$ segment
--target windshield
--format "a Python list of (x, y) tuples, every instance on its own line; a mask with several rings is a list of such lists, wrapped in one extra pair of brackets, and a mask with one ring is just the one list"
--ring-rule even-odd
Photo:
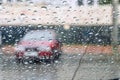
[(0, 80), (120, 80), (120, 0), (0, 0)]

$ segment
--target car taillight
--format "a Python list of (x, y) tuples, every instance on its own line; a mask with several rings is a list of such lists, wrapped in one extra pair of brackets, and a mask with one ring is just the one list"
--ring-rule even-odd
[(21, 51), (16, 53), (16, 57), (22, 57), (24, 53), (24, 52)]
[(59, 43), (58, 42), (54, 40), (55, 41), (51, 41), (50, 46), (52, 50), (55, 49), (57, 49), (59, 45)]
[(42, 51), (38, 52), (39, 56), (51, 56), (53, 54), (50, 52), (43, 52), (45, 51), (41, 52)]

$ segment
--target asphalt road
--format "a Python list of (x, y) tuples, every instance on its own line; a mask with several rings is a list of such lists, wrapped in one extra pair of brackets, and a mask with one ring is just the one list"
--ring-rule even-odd
[[(79, 60), (82, 56), (82, 54), (64, 54), (59, 58), (61, 59), (57, 61), (53, 64), (36, 63), (32, 64), (17, 64), (15, 61), (14, 56), (2, 55), (0, 55), (0, 80), (71, 80), (76, 68), (77, 68)], [(118, 60), (117, 64), (113, 59), (112, 57), (104, 55), (96, 55), (88, 54), (83, 57), (79, 70), (77, 71), (77, 75), (76, 75), (74, 80), (106, 80), (114, 78), (116, 78), (120, 77), (120, 63)]]

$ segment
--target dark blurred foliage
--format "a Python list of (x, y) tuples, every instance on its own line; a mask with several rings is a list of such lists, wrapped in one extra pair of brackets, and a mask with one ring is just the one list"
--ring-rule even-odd
[(60, 26), (45, 26), (41, 25), (37, 26), (27, 25), (29, 26), (4, 26), (2, 27), (1, 25), (0, 29), (2, 33), (2, 43), (3, 45), (8, 44), (14, 44), (18, 42), (19, 42), (19, 41), (28, 31), (33, 30), (49, 29), (54, 29), (55, 31), (58, 35), (58, 40), (62, 41), (63, 43), (70, 44), (97, 44), (106, 45), (111, 44), (111, 30), (110, 26), (96, 26), (98, 27), (94, 26), (71, 26), (70, 29), (66, 30), (62, 27), (64, 26), (58, 25)]
[[(98, 3), (101, 5), (111, 4), (112, 2), (112, 0), (98, 0)], [(95, 0), (88, 0), (88, 5), (93, 5), (94, 1)], [(78, 4), (79, 6), (83, 5), (83, 1), (85, 0), (78, 0)], [(120, 3), (120, 0), (119, 1)]]
[(106, 4), (111, 4), (112, 2), (112, 0), (99, 0), (99, 4), (103, 5)]

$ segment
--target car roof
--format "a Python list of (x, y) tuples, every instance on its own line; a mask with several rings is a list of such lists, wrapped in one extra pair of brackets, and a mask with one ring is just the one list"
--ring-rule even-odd
[(34, 33), (42, 33), (40, 32), (44, 33), (47, 32), (45, 33), (49, 33), (53, 34), (51, 33), (55, 34), (55, 31), (54, 30), (46, 29), (44, 30), (32, 30), (27, 33), (31, 33), (29, 34)]
[(45, 35), (47, 39), (48, 38), (50, 37), (56, 39), (57, 36), (56, 35), (54, 30), (46, 29), (44, 30), (32, 30), (26, 33), (24, 37), (24, 38), (28, 38), (35, 37), (33, 38), (37, 37), (40, 38), (38, 37), (44, 36), (45, 38)]

